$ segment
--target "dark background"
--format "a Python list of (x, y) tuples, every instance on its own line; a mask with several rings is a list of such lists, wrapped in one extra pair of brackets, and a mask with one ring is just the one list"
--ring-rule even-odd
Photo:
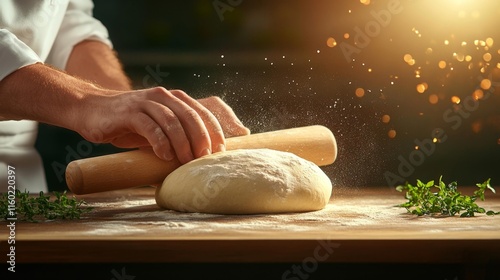
[[(491, 177), (493, 185), (500, 185), (500, 106), (498, 67), (500, 38), (496, 20), (500, 14), (500, 3), (496, 1), (460, 1), (456, 0), (430, 1), (372, 1), (368, 6), (356, 1), (243, 1), (222, 14), (222, 21), (213, 5), (214, 1), (101, 0), (95, 2), (94, 15), (108, 27), (111, 39), (136, 89), (156, 85), (182, 89), (195, 97), (217, 95), (223, 98), (254, 133), (315, 124), (326, 125), (335, 134), (339, 148), (339, 160), (324, 169), (337, 188), (390, 185), (404, 182), (386, 179), (388, 172), (409, 181), (438, 179), (441, 174), (446, 182), (456, 180), (463, 185), (471, 185)], [(66, 189), (62, 174), (65, 166), (71, 160), (121, 151), (108, 145), (90, 144), (74, 133), (63, 129), (41, 125), (39, 138), (36, 145), (43, 157), (50, 190)], [(415, 140), (432, 140), (438, 127), (443, 132), (428, 155), (415, 152)], [(494, 85), (482, 92), (489, 98), (475, 102), (471, 95), (487, 77)], [(391, 2), (401, 10), (378, 24), (375, 14), (387, 14)], [(355, 46), (357, 28), (365, 31), (366, 26), (373, 36)], [(359, 50), (346, 60), (341, 48), (347, 44)], [(426, 82), (429, 88), (423, 93), (417, 93), (416, 85)], [(409, 65), (402, 57), (410, 53), (415, 60), (415, 65)], [(417, 164), (408, 163), (405, 170), (398, 170), (402, 161), (410, 161), (411, 156)], [(460, 61), (456, 55), (471, 55), (471, 61)], [(326, 40), (331, 37), (337, 41), (336, 47), (329, 47)], [(462, 101), (458, 105), (451, 102), (451, 96), (458, 96)], [(363, 98), (355, 95), (356, 88), (364, 88)], [(439, 98), (437, 104), (430, 104), (429, 99), (433, 94)], [(492, 38), (493, 45), (480, 46), (488, 38)], [(381, 122), (383, 114), (390, 116), (390, 123)], [(444, 70), (437, 66), (442, 59), (447, 65)], [(389, 130), (396, 130), (395, 139), (388, 136)], [(490, 53), (492, 59), (485, 62), (484, 53)], [(343, 37), (345, 33), (351, 34), (349, 40)]]

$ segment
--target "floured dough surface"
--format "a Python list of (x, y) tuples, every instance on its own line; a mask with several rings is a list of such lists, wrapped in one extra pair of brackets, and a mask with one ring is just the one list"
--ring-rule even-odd
[(265, 149), (242, 149), (213, 154), (192, 161), (180, 167), (166, 177), (162, 185), (157, 188), (155, 197), (158, 205), (163, 208), (186, 212), (214, 213), (219, 214), (254, 214), (300, 212), (319, 210), (326, 206), (331, 196), (332, 185), (327, 175), (316, 165), (291, 153)]

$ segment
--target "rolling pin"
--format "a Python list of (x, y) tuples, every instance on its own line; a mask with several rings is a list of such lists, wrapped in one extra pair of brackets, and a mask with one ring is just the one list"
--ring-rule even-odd
[[(141, 186), (162, 184), (165, 177), (181, 165), (177, 159), (166, 161), (158, 158), (150, 148), (146, 150), (136, 150), (73, 161), (68, 164), (66, 171), (66, 179), (69, 189), (75, 194), (85, 194), (123, 189)], [(254, 134), (226, 139), (226, 150), (266, 148), (293, 153), (320, 166), (328, 165), (335, 161), (337, 154), (337, 144), (333, 134), (327, 127), (316, 125)]]

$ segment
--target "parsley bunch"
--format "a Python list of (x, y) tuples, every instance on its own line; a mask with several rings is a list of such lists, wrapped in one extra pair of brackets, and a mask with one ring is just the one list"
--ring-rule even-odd
[(92, 207), (82, 207), (87, 204), (85, 201), (74, 198), (68, 198), (65, 190), (63, 193), (55, 192), (54, 191), (55, 199), (51, 199), (51, 197), (46, 195), (41, 191), (38, 196), (30, 196), (29, 191), (22, 192), (16, 189), (15, 194), (15, 208), (9, 208), (9, 201), (7, 193), (5, 193), (0, 198), (0, 217), (6, 219), (10, 217), (16, 217), (17, 220), (35, 222), (38, 220), (71, 219), (79, 219), (82, 214), (92, 211)]
[(486, 215), (498, 215), (500, 212), (487, 211), (475, 203), (478, 198), (484, 202), (484, 193), (487, 188), (495, 194), (495, 190), (490, 184), (490, 179), (482, 183), (475, 184), (479, 188), (473, 192), (473, 196), (463, 195), (458, 191), (457, 181), (453, 182), (447, 185), (442, 180), (441, 176), (437, 185), (435, 185), (433, 180), (426, 183), (418, 180), (415, 186), (408, 183), (395, 187), (399, 192), (406, 191), (405, 197), (409, 201), (396, 206), (406, 208), (408, 212), (418, 216), (438, 214), (449, 216), (460, 214), (460, 217), (472, 217), (477, 213), (486, 213)]

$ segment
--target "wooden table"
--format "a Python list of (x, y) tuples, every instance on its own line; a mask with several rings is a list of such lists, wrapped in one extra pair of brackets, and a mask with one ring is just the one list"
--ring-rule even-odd
[[(459, 265), (467, 268), (460, 274), (471, 279), (493, 273), (500, 262), (500, 216), (487, 216), (482, 214), (472, 218), (446, 217), (415, 217), (406, 213), (406, 209), (393, 206), (404, 202), (403, 194), (387, 187), (375, 188), (336, 188), (326, 209), (316, 212), (275, 215), (221, 215), (180, 213), (158, 208), (154, 200), (154, 189), (150, 187), (81, 196), (95, 210), (80, 220), (33, 223), (18, 222), (16, 226), (16, 262), (28, 264), (41, 263), (136, 263), (193, 263), (227, 264), (232, 263), (296, 263), (310, 270), (323, 263), (344, 264), (428, 264)], [(484, 208), (500, 211), (500, 195), (487, 194), (486, 201), (477, 203)], [(2, 237), (1, 248), (6, 248), (6, 240)], [(465, 193), (471, 193), (472, 188), (467, 188)], [(294, 279), (307, 279), (302, 276)]]

